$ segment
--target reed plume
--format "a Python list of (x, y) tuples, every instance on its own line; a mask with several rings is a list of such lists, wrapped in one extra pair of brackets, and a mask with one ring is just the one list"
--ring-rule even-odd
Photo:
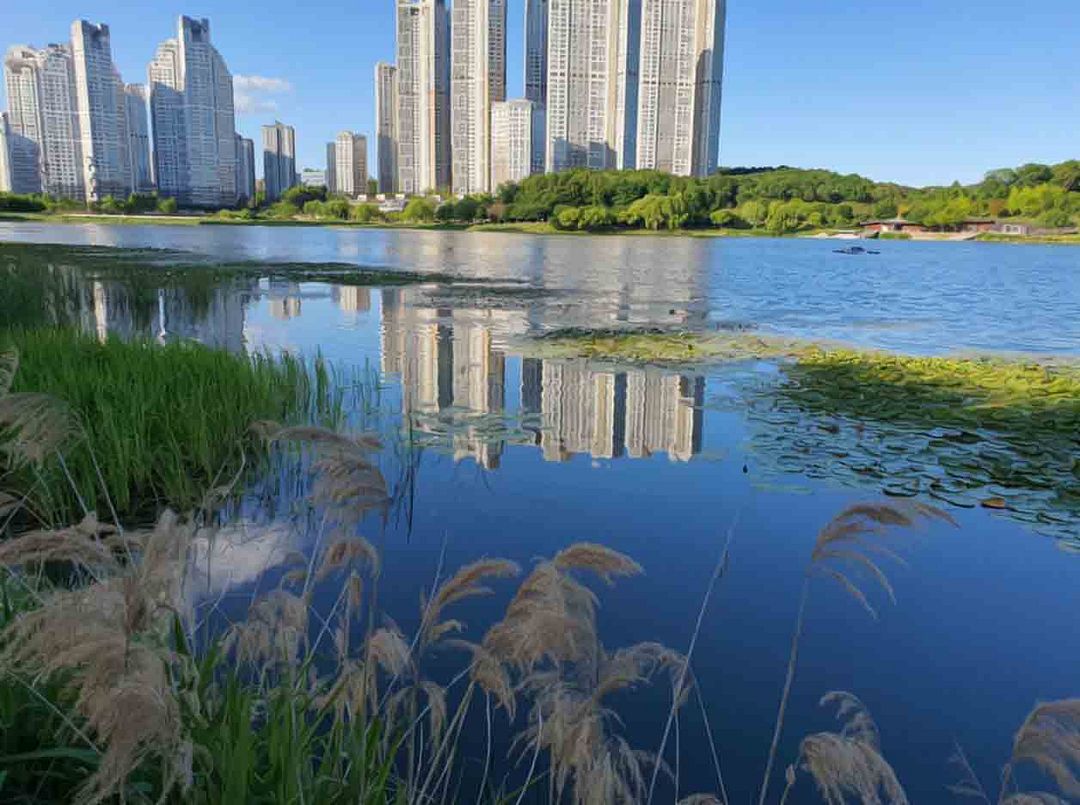
[(956, 522), (947, 512), (927, 504), (912, 501), (856, 504), (847, 508), (826, 525), (818, 534), (804, 578), (786, 676), (757, 805), (765, 805), (783, 729), (786, 712), (798, 663), (799, 650), (809, 598), (811, 579), (818, 574), (833, 579), (875, 619), (878, 615), (866, 592), (850, 575), (853, 569), (865, 572), (891, 600), (895, 599), (893, 588), (884, 572), (872, 556), (886, 556), (902, 561), (896, 553), (881, 543), (881, 538), (887, 536), (891, 529), (912, 527), (922, 520), (936, 520), (956, 526)]
[(422, 651), (452, 633), (463, 631), (465, 625), (457, 620), (442, 620), (445, 608), (466, 599), (494, 594), (493, 590), (482, 583), (489, 579), (502, 579), (516, 577), (520, 572), (520, 566), (508, 560), (484, 558), (461, 568), (455, 575), (439, 586), (429, 600), (421, 602), (420, 650)]
[[(45, 596), (41, 606), (14, 619), (3, 633), (0, 666), (32, 673), (40, 679), (57, 678), (69, 690), (90, 734), (104, 747), (99, 767), (80, 790), (80, 802), (97, 803), (120, 793), (132, 772), (150, 755), (161, 760), (169, 770), (169, 788), (190, 779), (190, 748), (184, 738), (170, 670), (174, 657), (169, 645), (170, 626), (181, 605), (179, 594), (192, 527), (167, 511), (152, 531), (130, 535), (129, 544), (139, 546), (139, 557), (128, 566), (110, 565), (113, 574), (79, 589), (57, 591)], [(89, 518), (64, 537), (69, 542), (108, 530)], [(57, 545), (53, 534), (50, 556)], [(79, 556), (86, 549), (81, 545), (75, 552)]]
[(0, 454), (5, 456), (9, 466), (16, 466), (27, 463), (40, 463), (62, 445), (73, 432), (72, 416), (68, 407), (56, 398), (46, 394), (25, 392), (27, 393), (10, 393), (0, 396)]
[(114, 533), (116, 528), (99, 522), (96, 515), (91, 512), (78, 524), (64, 529), (31, 531), (17, 537), (0, 542), (0, 566), (13, 567), (46, 562), (69, 562), (92, 571), (114, 571), (120, 568), (113, 551), (101, 538)]
[[(1080, 699), (1067, 699), (1040, 704), (1031, 711), (1015, 735), (1012, 755), (1002, 775), (1002, 792), (1004, 797), (1015, 779), (1017, 767), (1023, 764), (1033, 765), (1054, 782), (1067, 801), (1080, 800)], [(1036, 794), (1023, 794), (1030, 797)]]
[(353, 567), (369, 567), (373, 575), (378, 575), (380, 561), (378, 552), (372, 544), (363, 537), (355, 536), (343, 536), (330, 544), (325, 551), (315, 575), (315, 581), (320, 582), (337, 571)]
[(824, 732), (808, 736), (801, 741), (798, 760), (787, 772), (788, 787), (781, 801), (785, 801), (793, 786), (798, 771), (808, 773), (815, 782), (818, 792), (828, 805), (844, 805), (850, 797), (868, 805), (907, 805), (908, 799), (894, 771), (881, 752), (879, 731), (875, 722), (860, 700), (849, 692), (830, 692), (821, 699), (820, 706), (836, 706), (836, 718), (842, 722), (840, 733)]
[(307, 643), (309, 619), (308, 602), (302, 597), (277, 589), (259, 598), (250, 609), (247, 619), (230, 627), (224, 635), (222, 646), (226, 653), (234, 653), (238, 662), (264, 667), (276, 665), (291, 666), (300, 654), (302, 648)]

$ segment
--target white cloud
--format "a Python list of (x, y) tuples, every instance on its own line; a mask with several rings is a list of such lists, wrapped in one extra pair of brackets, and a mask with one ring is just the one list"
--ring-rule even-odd
[(256, 114), (275, 113), (278, 108), (277, 100), (273, 97), (291, 92), (293, 88), (292, 84), (285, 79), (253, 75), (236, 75), (233, 80), (234, 84), (234, 102), (236, 111), (241, 114)]

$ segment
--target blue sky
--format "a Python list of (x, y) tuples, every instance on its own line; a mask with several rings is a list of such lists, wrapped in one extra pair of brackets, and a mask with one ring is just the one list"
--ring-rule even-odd
[[(895, 3), (878, 0), (729, 0), (722, 165), (785, 164), (858, 172), (876, 179), (918, 184), (975, 181), (988, 169), (1031, 161), (1053, 162), (1080, 157), (1080, 0), (905, 0)], [(0, 48), (19, 43), (38, 45), (67, 38), (71, 20), (85, 18), (110, 24), (115, 59), (127, 82), (145, 81), (145, 68), (159, 42), (174, 35), (179, 13), (210, 18), (213, 38), (234, 75), (256, 77), (248, 82), (238, 127), (247, 136), (257, 136), (259, 126), (277, 117), (296, 126), (300, 164), (322, 168), (326, 143), (342, 128), (370, 133), (373, 127), (373, 67), (377, 60), (393, 60), (394, 0), (355, 0), (351, 2), (263, 0), (257, 4), (230, 0), (206, 0), (191, 6), (156, 0), (3, 0), (0, 4)], [(508, 0), (510, 28), (508, 62), (510, 94), (521, 95), (524, 0)]]

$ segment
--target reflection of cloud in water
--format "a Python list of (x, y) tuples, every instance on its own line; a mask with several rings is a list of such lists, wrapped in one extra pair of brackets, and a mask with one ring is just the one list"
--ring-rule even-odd
[(233, 590), (253, 584), (266, 570), (282, 565), (292, 553), (301, 552), (307, 546), (304, 535), (287, 523), (277, 522), (264, 525), (244, 521), (222, 527), (210, 536), (199, 535), (193, 540), (186, 598), (192, 602), (221, 596)]

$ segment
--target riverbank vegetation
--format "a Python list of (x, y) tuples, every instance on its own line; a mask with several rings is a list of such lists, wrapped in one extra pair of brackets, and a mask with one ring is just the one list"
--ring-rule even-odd
[[(677, 177), (654, 171), (590, 171), (581, 169), (535, 176), (501, 187), (494, 193), (447, 199), (448, 195), (410, 198), (402, 210), (384, 210), (369, 201), (356, 202), (327, 192), (325, 187), (291, 187), (274, 203), (221, 211), (202, 219), (208, 222), (247, 223), (325, 223), (380, 226), (397, 225), (459, 227), (501, 225), (513, 232), (523, 226), (552, 231), (694, 231), (776, 235), (849, 230), (868, 220), (900, 217), (940, 232), (955, 231), (972, 218), (994, 218), (1049, 232), (1080, 226), (1080, 160), (1051, 165), (1029, 164), (1018, 168), (991, 171), (979, 184), (918, 188), (872, 181), (861, 176), (785, 167), (723, 169), (706, 178)], [(0, 195), (0, 212), (71, 212), (72, 202)], [(117, 215), (165, 209), (172, 200), (133, 196), (125, 202), (107, 199), (96, 205), (95, 211)]]

